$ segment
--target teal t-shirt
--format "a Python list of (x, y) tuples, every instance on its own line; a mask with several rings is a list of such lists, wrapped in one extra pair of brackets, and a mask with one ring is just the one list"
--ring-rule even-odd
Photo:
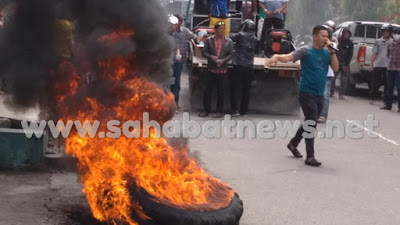
[(297, 49), (291, 53), (293, 56), (295, 61), (301, 60), (301, 75), (299, 88), (300, 92), (305, 92), (313, 94), (319, 96), (324, 96), (325, 85), (326, 83), (328, 71), (330, 64), (330, 55), (329, 51), (324, 48), (321, 50), (316, 49), (311, 46), (304, 46)]

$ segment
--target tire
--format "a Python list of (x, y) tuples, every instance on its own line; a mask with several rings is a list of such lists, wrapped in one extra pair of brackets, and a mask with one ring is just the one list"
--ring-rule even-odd
[[(167, 206), (154, 201), (150, 195), (142, 189), (134, 192), (136, 193), (134, 198), (137, 199), (144, 212), (150, 217), (152, 218), (152, 222), (148, 221), (148, 222), (161, 225), (239, 225), (239, 221), (243, 213), (243, 202), (239, 198), (236, 192), (229, 206), (223, 209), (215, 211), (204, 212), (196, 211), (197, 212), (184, 210), (173, 207)], [(145, 222), (140, 224), (146, 224)]]

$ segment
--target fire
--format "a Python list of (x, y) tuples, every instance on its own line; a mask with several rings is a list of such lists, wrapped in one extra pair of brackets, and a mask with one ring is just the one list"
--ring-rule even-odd
[[(133, 181), (137, 187), (144, 189), (160, 203), (174, 207), (189, 210), (210, 211), (228, 207), (235, 193), (224, 183), (206, 173), (188, 153), (186, 148), (175, 149), (168, 145), (167, 140), (161, 137), (157, 137), (155, 129), (150, 129), (150, 136), (138, 138), (121, 137), (117, 139), (94, 137), (81, 138), (77, 133), (72, 134), (66, 141), (67, 153), (79, 159), (79, 166), (81, 173), (81, 180), (84, 185), (84, 191), (94, 216), (101, 221), (125, 221), (131, 225), (138, 224), (131, 217), (131, 213), (135, 212), (142, 220), (151, 219), (142, 210), (138, 202), (134, 201), (127, 188), (128, 181)], [(106, 124), (109, 120), (130, 121), (143, 121), (143, 112), (149, 112), (151, 120), (157, 120), (161, 125), (173, 116), (174, 99), (173, 95), (162, 90), (158, 85), (136, 75), (138, 72), (134, 69), (132, 61), (133, 57), (121, 56), (116, 56), (106, 60), (102, 59), (98, 63), (101, 78), (110, 81), (110, 93), (114, 93), (118, 100), (112, 106), (108, 106), (89, 97), (77, 108), (78, 112), (69, 112), (66, 99), (77, 93), (79, 88), (76, 82), (75, 72), (70, 71), (72, 75), (69, 82), (64, 83), (64, 88), (56, 87), (63, 91), (58, 98), (61, 110), (61, 120), (67, 120), (76, 115), (81, 122), (99, 120), (102, 124), (100, 129), (106, 132)], [(125, 39), (132, 36), (134, 32), (116, 32), (98, 39), (98, 41), (115, 41), (119, 38)], [(139, 131), (143, 135), (143, 129)]]

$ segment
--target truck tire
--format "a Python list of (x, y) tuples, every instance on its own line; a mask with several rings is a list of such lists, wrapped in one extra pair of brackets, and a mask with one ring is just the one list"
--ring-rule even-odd
[(150, 224), (169, 225), (239, 225), (239, 221), (243, 213), (243, 203), (235, 192), (235, 194), (229, 206), (225, 208), (219, 210), (213, 211), (192, 211), (180, 209), (162, 204), (153, 199), (148, 193), (142, 189), (138, 191), (135, 191), (135, 199), (137, 199), (144, 212), (152, 219)]

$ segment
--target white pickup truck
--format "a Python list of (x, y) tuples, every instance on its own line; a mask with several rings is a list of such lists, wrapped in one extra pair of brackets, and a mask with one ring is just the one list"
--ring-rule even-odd
[(346, 90), (346, 94), (350, 95), (355, 88), (356, 84), (366, 83), (370, 83), (369, 69), (372, 55), (372, 50), (376, 40), (382, 36), (381, 26), (386, 23), (379, 22), (353, 21), (349, 21), (340, 24), (336, 29), (333, 36), (340, 37), (344, 28), (346, 28), (350, 30), (352, 34), (351, 40), (353, 41), (354, 45), (354, 52), (353, 57), (350, 64), (350, 75), (348, 78)]

